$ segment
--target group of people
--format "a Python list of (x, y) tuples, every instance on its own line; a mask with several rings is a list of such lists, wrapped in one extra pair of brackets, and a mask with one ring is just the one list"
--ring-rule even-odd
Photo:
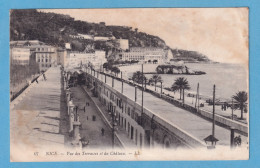
[(227, 103), (225, 101), (224, 105), (223, 103), (221, 107), (222, 111), (227, 111), (225, 110), (229, 107)]

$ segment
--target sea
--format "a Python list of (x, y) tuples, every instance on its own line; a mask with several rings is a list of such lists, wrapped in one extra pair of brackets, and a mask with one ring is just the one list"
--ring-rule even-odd
[[(199, 82), (199, 92), (202, 98), (212, 98), (213, 92), (213, 85), (217, 86), (216, 87), (216, 98), (222, 100), (226, 101), (231, 100), (232, 96), (236, 94), (239, 91), (244, 91), (248, 92), (248, 69), (244, 66), (240, 64), (216, 63), (185, 63), (186, 66), (192, 70), (203, 71), (207, 73), (204, 75), (200, 75), (168, 74), (160, 74), (162, 78), (163, 82), (163, 87), (170, 87), (178, 77), (185, 77), (188, 81), (191, 88), (188, 92), (196, 94), (197, 88)], [(125, 66), (120, 67), (121, 71), (122, 71), (125, 78), (130, 78), (135, 71), (141, 71), (141, 64), (137, 65)], [(144, 72), (155, 72), (155, 68), (159, 65), (153, 64), (144, 64)], [(145, 74), (146, 77), (150, 78), (153, 74)]]

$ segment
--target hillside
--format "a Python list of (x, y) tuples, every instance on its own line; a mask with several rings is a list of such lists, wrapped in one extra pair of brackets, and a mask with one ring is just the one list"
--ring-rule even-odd
[(147, 46), (165, 48), (167, 47), (164, 41), (158, 37), (147, 34), (143, 32), (138, 32), (138, 28), (133, 30), (131, 27), (119, 26), (106, 26), (104, 22), (98, 23), (92, 23), (81, 21), (75, 20), (71, 17), (67, 15), (58, 14), (52, 13), (47, 13), (39, 12), (36, 10), (12, 10), (10, 18), (10, 40), (39, 40), (51, 45), (63, 47), (65, 42), (71, 42), (73, 45), (73, 49), (81, 51), (85, 49), (86, 44), (95, 43), (95, 47), (99, 49), (110, 49), (112, 48), (117, 49), (117, 46), (112, 41), (108, 42), (94, 42), (90, 40), (78, 39), (73, 39), (68, 35), (76, 35), (77, 33), (86, 34), (97, 36), (111, 37), (113, 36), (118, 39), (120, 38), (125, 39), (129, 39), (129, 43), (130, 47), (149, 47)]
[(193, 62), (210, 62), (211, 60), (206, 56), (198, 52), (194, 51), (190, 51), (178, 49), (173, 49), (170, 51), (172, 51), (174, 58), (174, 60), (178, 61)]
[[(108, 56), (113, 56), (119, 50), (117, 42), (115, 40), (101, 41), (96, 41), (85, 39), (76, 39), (71, 37), (71, 35), (86, 34), (94, 36), (113, 37), (116, 39), (129, 39), (129, 47), (155, 47), (167, 49), (169, 48), (164, 41), (159, 37), (148, 34), (143, 32), (139, 32), (137, 28), (135, 28), (124, 26), (107, 26), (105, 22), (96, 23), (92, 23), (83, 21), (76, 20), (68, 15), (65, 15), (53, 13), (46, 13), (38, 11), (34, 9), (28, 10), (12, 10), (10, 14), (10, 40), (39, 40), (53, 46), (60, 47), (64, 47), (65, 43), (71, 43), (72, 50), (79, 51), (83, 51), (95, 49), (100, 49), (105, 50)], [(210, 61), (207, 57), (197, 52), (192, 51), (180, 50), (176, 50), (172, 49), (172, 52), (176, 59), (177, 60), (205, 61), (203, 62)]]

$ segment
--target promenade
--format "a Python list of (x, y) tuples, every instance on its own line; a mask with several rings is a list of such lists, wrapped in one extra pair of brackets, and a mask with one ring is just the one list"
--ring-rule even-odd
[[(212, 122), (181, 108), (179, 108), (165, 101), (150, 94), (151, 93), (144, 92), (144, 107), (167, 122), (171, 124), (175, 125), (192, 135), (201, 141), (212, 133)], [(217, 145), (230, 146), (230, 130), (220, 126), (216, 125), (215, 128), (215, 137), (219, 140)], [(134, 101), (135, 97), (135, 88), (128, 84), (124, 83), (123, 94)], [(114, 79), (114, 89), (121, 92), (122, 86), (122, 82)], [(141, 90), (137, 88), (137, 103), (141, 105)], [(246, 145), (248, 141), (248, 138), (242, 135), (241, 136), (242, 140), (242, 144)], [(107, 76), (106, 80), (108, 85), (112, 86), (112, 78)], [(99, 75), (99, 80), (105, 81), (104, 75)], [(239, 135), (236, 132), (235, 136)]]
[(65, 99), (65, 95), (62, 87), (61, 72), (59, 67), (53, 67), (48, 70), (45, 74), (47, 79), (45, 82), (41, 76), (38, 80), (39, 83), (34, 83), (27, 88), (22, 95), (18, 97), (14, 106), (10, 111), (10, 133), (11, 153), (18, 147), (23, 148), (21, 149), (33, 148), (37, 149), (46, 147), (50, 148), (54, 147), (57, 148), (64, 147), (64, 145), (68, 140), (68, 119), (66, 113), (67, 111)]

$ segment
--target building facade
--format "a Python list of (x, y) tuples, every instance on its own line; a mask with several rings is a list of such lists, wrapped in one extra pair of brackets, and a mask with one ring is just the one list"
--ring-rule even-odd
[(29, 65), (30, 60), (31, 61), (35, 61), (39, 66), (40, 71), (44, 71), (48, 69), (49, 67), (56, 66), (57, 64), (57, 49), (54, 47), (47, 45), (46, 46), (43, 42), (36, 40), (29, 40), (27, 41), (11, 41), (10, 44), (10, 53), (11, 63), (14, 64)]
[(164, 49), (159, 48), (147, 47), (146, 48), (140, 47), (134, 47), (132, 48), (128, 51), (118, 53), (118, 57), (123, 61), (131, 61), (133, 60), (145, 63), (155, 62), (157, 63), (161, 63), (164, 61), (166, 53)]
[(32, 53), (30, 48), (16, 47), (14, 47), (10, 49), (10, 54), (11, 60), (10, 58), (11, 64), (29, 65), (30, 60), (31, 56)]
[[(92, 83), (97, 86), (97, 95), (102, 104), (105, 106), (110, 113), (114, 111), (115, 115), (116, 127), (119, 128), (119, 127), (124, 130), (127, 134), (128, 138), (132, 141), (135, 146), (139, 148), (143, 148), (147, 143), (145, 139), (145, 131), (142, 126), (141, 123), (141, 106), (137, 104), (125, 96), (121, 94), (118, 94), (114, 89), (107, 85), (102, 84), (98, 84)], [(97, 81), (92, 81), (95, 82)]]
[(93, 65), (95, 69), (99, 69), (100, 67), (101, 66), (106, 62), (105, 51), (97, 50), (93, 52), (81, 52), (71, 51), (67, 51), (67, 53), (65, 57), (66, 59), (64, 64), (66, 68), (72, 68), (79, 67), (82, 65), (86, 65), (91, 64)]
[(51, 46), (45, 45), (38, 45), (40, 46), (35, 46), (35, 55), (36, 61), (39, 65), (40, 71), (45, 71), (49, 68), (57, 65), (57, 55), (56, 48)]
[(117, 41), (119, 44), (120, 49), (125, 50), (123, 51), (129, 50), (129, 40), (127, 39), (117, 39)]

